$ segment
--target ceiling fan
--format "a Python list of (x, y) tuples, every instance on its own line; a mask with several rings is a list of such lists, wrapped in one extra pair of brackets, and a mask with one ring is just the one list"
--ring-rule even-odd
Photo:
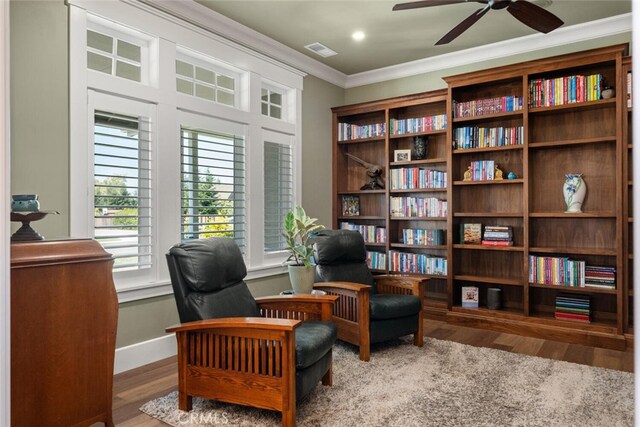
[(549, 33), (565, 23), (555, 15), (536, 5), (525, 0), (423, 0), (397, 4), (393, 7), (393, 11), (445, 5), (472, 2), (486, 4), (484, 8), (479, 9), (460, 23), (438, 41), (435, 45), (447, 44), (456, 38), (469, 28), (490, 10), (505, 9), (514, 17), (526, 25), (542, 33)]

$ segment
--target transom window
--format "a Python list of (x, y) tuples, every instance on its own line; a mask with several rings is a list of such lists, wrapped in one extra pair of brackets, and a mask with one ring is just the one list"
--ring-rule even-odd
[(263, 87), (261, 90), (261, 109), (262, 115), (278, 119), (283, 119), (283, 91), (274, 88), (268, 87)]
[(222, 73), (216, 70), (198, 65), (182, 60), (176, 60), (176, 90), (179, 92), (222, 104), (231, 106), (235, 106), (236, 100), (236, 77)]
[(131, 80), (141, 83), (142, 75), (142, 46), (100, 32), (89, 29), (87, 31), (87, 67), (93, 70)]

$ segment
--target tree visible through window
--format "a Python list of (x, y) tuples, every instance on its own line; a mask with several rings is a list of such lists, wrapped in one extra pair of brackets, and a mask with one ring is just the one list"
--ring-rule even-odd
[(206, 131), (182, 128), (181, 135), (181, 173), (182, 193), (181, 232), (183, 240), (222, 236), (234, 238), (243, 251), (245, 244), (245, 169), (244, 138)]

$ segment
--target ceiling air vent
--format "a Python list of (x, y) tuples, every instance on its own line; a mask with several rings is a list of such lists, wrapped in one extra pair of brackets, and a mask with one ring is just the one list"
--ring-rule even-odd
[(333, 56), (338, 54), (334, 51), (329, 48), (318, 42), (316, 42), (305, 46), (305, 48), (323, 57), (328, 57)]

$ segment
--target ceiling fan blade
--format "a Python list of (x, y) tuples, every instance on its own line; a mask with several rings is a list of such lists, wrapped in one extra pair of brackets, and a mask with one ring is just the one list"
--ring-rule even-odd
[(455, 27), (438, 41), (434, 45), (440, 45), (449, 43), (460, 35), (475, 23), (490, 10), (490, 6), (488, 4), (485, 8), (479, 9)]
[(454, 4), (465, 3), (470, 1), (473, 2), (477, 2), (474, 0), (423, 0), (421, 1), (417, 1), (404, 3), (400, 3), (393, 6), (392, 10), (394, 11), (420, 8), (436, 6)]
[(548, 33), (554, 30), (564, 24), (564, 22), (556, 16), (548, 11), (534, 4), (524, 0), (518, 0), (510, 3), (506, 10), (517, 19), (526, 25), (542, 33)]

